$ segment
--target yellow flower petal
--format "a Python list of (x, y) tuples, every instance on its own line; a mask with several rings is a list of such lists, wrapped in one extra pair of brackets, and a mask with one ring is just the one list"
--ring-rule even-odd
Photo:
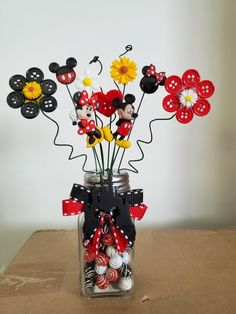
[(118, 60), (114, 60), (112, 64), (112, 67), (119, 68), (120, 68), (121, 64)]
[(131, 61), (129, 64), (129, 68), (135, 70), (137, 70), (137, 67), (135, 62)]
[(127, 77), (126, 79), (126, 75), (122, 75), (120, 78), (121, 85), (122, 84), (127, 84), (128, 82)]

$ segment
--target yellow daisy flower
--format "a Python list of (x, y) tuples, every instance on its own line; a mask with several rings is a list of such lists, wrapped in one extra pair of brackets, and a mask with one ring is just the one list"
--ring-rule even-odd
[(119, 84), (127, 84), (135, 79), (137, 75), (137, 67), (135, 62), (124, 56), (125, 57), (121, 57), (118, 61), (117, 59), (112, 62), (110, 73), (113, 80), (118, 81)]
[(23, 91), (24, 96), (28, 99), (33, 100), (37, 99), (41, 96), (42, 92), (42, 90), (40, 84), (34, 81), (32, 82), (30, 82), (26, 83), (25, 88), (24, 86), (22, 93)]

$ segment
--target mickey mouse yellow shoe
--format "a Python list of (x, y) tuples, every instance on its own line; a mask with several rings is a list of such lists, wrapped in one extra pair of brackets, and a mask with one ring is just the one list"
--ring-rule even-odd
[(101, 143), (104, 138), (104, 133), (102, 129), (100, 127), (96, 126), (94, 133), (94, 137), (98, 140), (98, 143)]
[(104, 137), (107, 142), (111, 142), (113, 139), (113, 135), (111, 131), (109, 126), (105, 126), (102, 128), (104, 135)]
[(129, 140), (116, 140), (115, 142), (117, 146), (118, 146), (125, 149), (130, 148), (132, 144), (131, 143)]
[(87, 147), (90, 148), (94, 147), (97, 143), (98, 145), (98, 139), (93, 136), (87, 136), (86, 143), (87, 141)]

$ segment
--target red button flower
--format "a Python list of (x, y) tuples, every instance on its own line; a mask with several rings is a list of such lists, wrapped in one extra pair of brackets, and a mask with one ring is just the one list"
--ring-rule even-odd
[(176, 118), (179, 122), (184, 124), (188, 123), (193, 119), (194, 113), (199, 116), (204, 116), (208, 114), (210, 110), (210, 103), (206, 100), (213, 95), (214, 91), (214, 86), (212, 82), (208, 80), (200, 80), (200, 76), (197, 70), (191, 69), (185, 71), (182, 77), (182, 79), (178, 76), (173, 75), (167, 78), (165, 82), (165, 88), (170, 94), (166, 96), (163, 100), (163, 106), (166, 111), (171, 112), (176, 112)]

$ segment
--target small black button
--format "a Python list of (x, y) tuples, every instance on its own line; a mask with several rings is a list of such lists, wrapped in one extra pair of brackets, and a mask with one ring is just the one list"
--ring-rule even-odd
[(24, 87), (26, 83), (26, 80), (24, 76), (20, 75), (15, 75), (11, 77), (9, 81), (9, 84), (12, 89), (16, 91), (21, 91)]
[(18, 108), (22, 106), (25, 100), (25, 99), (24, 95), (20, 92), (14, 91), (16, 92), (11, 92), (7, 97), (7, 101), (8, 105), (12, 108)]
[(24, 117), (28, 119), (32, 119), (36, 117), (39, 113), (39, 105), (36, 103), (30, 102), (28, 102), (24, 104), (23, 105), (21, 108), (21, 113), (23, 116)]
[(46, 112), (53, 112), (57, 107), (57, 100), (52, 96), (45, 96), (41, 98), (39, 105), (41, 110), (45, 111)]
[(53, 94), (55, 93), (57, 89), (57, 85), (53, 80), (47, 79), (48, 80), (44, 80), (41, 84), (42, 91), (44, 95), (48, 95), (48, 96)]
[(44, 78), (44, 74), (39, 68), (33, 67), (34, 68), (30, 68), (27, 72), (26, 75), (26, 79), (31, 82), (31, 81), (35, 81), (39, 83), (41, 83)]

